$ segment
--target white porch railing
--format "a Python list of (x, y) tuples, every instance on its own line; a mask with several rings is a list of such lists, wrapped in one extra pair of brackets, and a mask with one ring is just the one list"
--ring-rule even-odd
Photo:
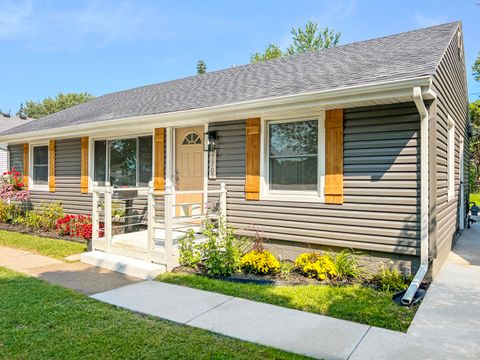
[[(104, 187), (94, 183), (92, 203), (92, 249), (128, 256), (166, 265), (168, 271), (176, 265), (178, 256), (176, 249), (176, 241), (192, 228), (198, 232), (202, 230), (203, 221), (207, 217), (218, 223), (221, 216), (223, 224), (226, 224), (226, 186), (222, 183), (220, 189), (213, 190), (185, 191), (175, 191), (170, 180), (166, 178), (165, 191), (158, 191), (153, 188), (153, 182), (149, 183), (148, 191), (138, 188), (113, 188), (108, 182)], [(201, 199), (186, 203), (176, 203), (176, 195), (191, 195)], [(124, 215), (112, 217), (113, 206), (124, 208)]]

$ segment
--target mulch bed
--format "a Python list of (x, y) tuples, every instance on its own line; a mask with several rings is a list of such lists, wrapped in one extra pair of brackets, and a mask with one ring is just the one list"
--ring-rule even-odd
[(5, 230), (29, 235), (33, 235), (46, 238), (63, 240), (75, 242), (83, 244), (87, 244), (87, 240), (82, 238), (66, 236), (60, 236), (57, 232), (52, 230), (34, 229), (28, 227), (23, 224), (0, 223), (0, 230)]
[(350, 280), (346, 280), (342, 281), (338, 280), (335, 281), (329, 280), (320, 281), (315, 279), (309, 278), (296, 271), (293, 271), (287, 275), (279, 273), (268, 275), (261, 275), (241, 273), (235, 273), (228, 277), (220, 276), (209, 276), (198, 270), (182, 266), (180, 266), (173, 269), (172, 272), (177, 273), (192, 274), (230, 282), (249, 284), (285, 286), (308, 285), (324, 286), (325, 285), (349, 285), (354, 283), (358, 283), (358, 281)]

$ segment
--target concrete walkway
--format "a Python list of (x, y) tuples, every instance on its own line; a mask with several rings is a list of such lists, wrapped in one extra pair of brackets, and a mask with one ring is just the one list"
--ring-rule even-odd
[(32, 253), (27, 251), (0, 246), (0, 266), (32, 276), (46, 281), (55, 284), (89, 295), (110, 290), (121, 287), (140, 281), (140, 279), (129, 277), (119, 273), (81, 263), (68, 263), (45, 256)]

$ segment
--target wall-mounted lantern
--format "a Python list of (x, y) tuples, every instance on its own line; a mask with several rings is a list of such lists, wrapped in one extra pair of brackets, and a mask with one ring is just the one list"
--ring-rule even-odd
[(217, 131), (215, 131), (211, 130), (213, 131), (208, 131), (205, 133), (204, 134), (204, 151), (212, 152), (216, 150)]

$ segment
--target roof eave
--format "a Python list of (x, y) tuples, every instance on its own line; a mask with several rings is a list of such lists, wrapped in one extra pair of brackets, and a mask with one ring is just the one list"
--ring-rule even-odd
[(276, 110), (291, 110), (307, 106), (314, 106), (318, 108), (353, 107), (366, 101), (375, 101), (379, 103), (393, 99), (413, 99), (413, 87), (421, 87), (424, 99), (429, 100), (434, 99), (435, 95), (431, 88), (432, 81), (431, 76), (422, 76), (414, 78), (347, 87), (329, 90), (282, 96), (264, 99), (240, 102), (222, 105), (174, 112), (100, 121), (84, 124), (0, 136), (0, 143), (14, 143), (52, 138), (61, 138), (83, 136), (120, 126), (126, 131), (133, 129), (139, 131), (157, 127), (180, 126), (184, 124), (215, 122), (262, 116), (267, 113)]

